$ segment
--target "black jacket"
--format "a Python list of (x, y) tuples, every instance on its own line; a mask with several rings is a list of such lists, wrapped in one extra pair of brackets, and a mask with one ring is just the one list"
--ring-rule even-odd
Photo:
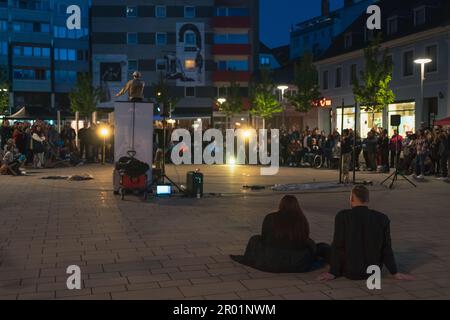
[(339, 212), (335, 219), (335, 225), (334, 238), (332, 246), (331, 267), (329, 271), (337, 277), (344, 276), (350, 279), (365, 279), (369, 276), (366, 272), (368, 266), (377, 265), (381, 268), (384, 263), (391, 274), (397, 273), (397, 266), (391, 246), (390, 227), (390, 221), (388, 217), (383, 214), (363, 206)]

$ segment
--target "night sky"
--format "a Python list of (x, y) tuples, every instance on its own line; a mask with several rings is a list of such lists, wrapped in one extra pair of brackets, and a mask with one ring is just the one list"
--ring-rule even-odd
[[(261, 17), (260, 38), (266, 45), (272, 48), (289, 43), (289, 34), (290, 26), (304, 20), (320, 15), (321, 11), (321, 0), (260, 0)], [(331, 10), (343, 6), (343, 0), (331, 0)]]

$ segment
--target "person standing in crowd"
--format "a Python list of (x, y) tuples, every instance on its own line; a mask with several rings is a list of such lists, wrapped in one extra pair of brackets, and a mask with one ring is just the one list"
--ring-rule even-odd
[(46, 140), (45, 136), (40, 125), (38, 125), (32, 130), (31, 141), (31, 149), (33, 152), (33, 166), (35, 169), (38, 168), (43, 168), (45, 163), (44, 156), (45, 148), (44, 144)]
[(440, 159), (440, 162), (441, 176), (437, 179), (442, 180), (448, 180), (448, 167), (449, 153), (450, 155), (449, 148), (449, 137), (443, 132), (441, 132), (438, 138), (438, 155)]
[(366, 144), (368, 161), (369, 163), (365, 165), (368, 167), (368, 171), (376, 171), (376, 166), (377, 166), (376, 162), (377, 144), (377, 139), (374, 131), (372, 130), (367, 134)]
[(91, 123), (89, 130), (88, 140), (87, 144), (88, 144), (90, 148), (89, 157), (89, 162), (98, 162), (99, 145), (100, 141), (98, 134), (98, 127), (95, 123)]
[(417, 133), (417, 137), (415, 141), (416, 153), (416, 174), (412, 176), (415, 178), (422, 179), (423, 179), (425, 174), (425, 161), (429, 153), (429, 149), (428, 142), (425, 132), (426, 131), (421, 130)]
[(7, 142), (12, 136), (13, 133), (8, 120), (3, 120), (2, 125), (0, 128), (0, 144), (1, 150), (3, 150)]
[(80, 143), (79, 153), (80, 159), (88, 159), (89, 157), (88, 151), (90, 146), (89, 143), (89, 131), (88, 124), (85, 120), (82, 126), (84, 127), (80, 129), (78, 133), (78, 136)]
[(380, 135), (378, 139), (378, 149), (380, 157), (379, 156), (380, 160), (381, 172), (389, 172), (389, 143), (388, 132), (386, 129), (382, 130)]
[(350, 136), (349, 135), (349, 129), (344, 129), (343, 132), (341, 139), (342, 164), (343, 181), (344, 185), (349, 183), (349, 178), (350, 164), (352, 153), (352, 141)]
[(61, 133), (61, 138), (63, 139), (64, 143), (65, 146), (68, 147), (69, 151), (71, 152), (75, 151), (76, 147), (75, 145), (76, 133), (74, 129), (71, 126), (69, 122), (67, 122)]
[(389, 142), (390, 158), (390, 167), (392, 168), (396, 168), (396, 167), (399, 162), (400, 156), (402, 149), (403, 137), (399, 134), (397, 130), (394, 130), (394, 133), (392, 137)]
[(341, 277), (345, 277), (351, 280), (361, 280), (366, 279), (371, 275), (366, 272), (369, 266), (375, 265), (382, 268), (384, 264), (396, 280), (414, 280), (414, 276), (403, 274), (398, 272), (396, 262), (392, 248), (390, 229), (390, 220), (385, 214), (369, 209), (369, 190), (364, 186), (356, 186), (351, 190), (350, 201), (351, 209), (340, 211), (336, 216), (333, 242), (331, 248), (331, 260), (329, 272), (319, 276), (318, 280), (323, 281), (329, 281)]

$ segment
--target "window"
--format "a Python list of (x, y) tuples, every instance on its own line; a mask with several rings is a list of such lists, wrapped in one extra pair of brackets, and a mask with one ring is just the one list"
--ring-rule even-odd
[(67, 49), (60, 48), (59, 51), (59, 60), (66, 61), (67, 59)]
[(350, 85), (352, 85), (356, 80), (357, 82), (357, 66), (356, 64), (352, 64), (350, 67)]
[(67, 58), (68, 56), (67, 60), (70, 61), (76, 61), (76, 50), (74, 49), (68, 49), (67, 52)]
[(348, 49), (346, 48), (351, 48), (353, 44), (352, 42), (353, 38), (353, 37), (351, 33), (347, 33), (345, 36), (344, 43), (345, 48)]
[(186, 6), (184, 9), (184, 17), (187, 18), (195, 18), (196, 12), (196, 11), (194, 6)]
[(425, 69), (426, 67), (426, 72), (429, 73), (438, 71), (438, 49), (437, 45), (434, 45), (426, 47), (426, 56), (432, 60), (430, 63), (426, 64)]
[(397, 17), (392, 17), (387, 20), (387, 33), (390, 35), (392, 35), (398, 32), (398, 21)]
[(322, 85), (323, 89), (324, 90), (328, 90), (329, 86), (329, 75), (328, 71), (324, 71), (323, 74), (322, 81), (323, 87)]
[(84, 60), (84, 51), (82, 50), (77, 50), (77, 60), (80, 61)]
[(217, 64), (217, 69), (220, 71), (248, 71), (249, 69), (248, 61), (246, 60), (232, 60), (230, 61), (218, 61)]
[(33, 54), (33, 48), (31, 47), (24, 47), (23, 50), (23, 55), (26, 56), (32, 56)]
[(137, 33), (127, 33), (127, 44), (137, 44)]
[(166, 69), (166, 60), (164, 59), (160, 59), (156, 60), (156, 70), (159, 71), (165, 71)]
[(341, 69), (340, 67), (336, 69), (336, 73), (335, 86), (336, 88), (340, 88), (342, 84), (342, 67)]
[(237, 17), (242, 17), (249, 16), (250, 14), (250, 10), (247, 8), (241, 8), (236, 7), (232, 8), (228, 8), (228, 16)]
[(137, 60), (128, 60), (128, 72), (133, 72), (137, 70), (138, 68), (137, 64)]
[(195, 46), (196, 44), (196, 37), (194, 33), (192, 32), (186, 32), (184, 42), (185, 40), (185, 46)]
[(244, 34), (215, 34), (214, 37), (214, 43), (217, 44), (248, 44), (249, 42), (249, 38), (247, 33), (242, 33)]
[(33, 56), (41, 56), (42, 51), (40, 47), (34, 47), (33, 50)]
[(228, 11), (227, 8), (223, 7), (220, 7), (216, 9), (216, 16), (220, 17), (227, 16)]
[(50, 24), (45, 23), (41, 23), (40, 26), (40, 32), (46, 33), (50, 33)]
[(165, 33), (157, 33), (156, 36), (156, 45), (166, 45), (167, 43), (167, 34)]
[(263, 65), (270, 65), (270, 58), (266, 56), (265, 56), (261, 57), (261, 59), (260, 64)]
[(412, 51), (408, 51), (403, 53), (403, 76), (407, 77), (408, 76), (412, 76), (414, 73), (414, 52)]
[(195, 97), (195, 87), (185, 87), (185, 97)]
[(8, 27), (8, 22), (5, 20), (0, 20), (0, 31), (7, 31)]
[(166, 16), (166, 6), (156, 6), (155, 11), (155, 16), (158, 18), (165, 18)]
[(1, 43), (0, 41), (0, 55), (7, 55), (8, 53), (8, 43), (6, 41), (2, 41)]
[(426, 22), (426, 7), (419, 7), (421, 8), (416, 8), (414, 11), (414, 24), (415, 26), (419, 26), (425, 24)]
[(191, 71), (195, 69), (196, 65), (196, 63), (194, 59), (186, 59), (184, 65), (185, 70)]
[(137, 7), (135, 6), (127, 6), (126, 9), (126, 16), (130, 18), (138, 17), (137, 16)]

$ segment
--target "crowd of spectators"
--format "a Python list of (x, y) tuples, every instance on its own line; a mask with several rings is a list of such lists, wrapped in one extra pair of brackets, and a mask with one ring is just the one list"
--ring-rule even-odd
[[(33, 122), (23, 121), (17, 121), (11, 124), (10, 120), (4, 120), (0, 127), (0, 156), (2, 171), (3, 174), (22, 174), (20, 168), (30, 167), (37, 169), (56, 166), (60, 164), (71, 165), (78, 165), (88, 162), (96, 162), (100, 161), (102, 154), (101, 152), (103, 143), (102, 139), (97, 135), (98, 127), (95, 123), (88, 127), (86, 124), (78, 133), (79, 143), (78, 148), (76, 141), (76, 132), (68, 122), (62, 127), (60, 133), (54, 125), (44, 121), (38, 120)], [(107, 149), (107, 157), (110, 159), (112, 143), (108, 138)]]

